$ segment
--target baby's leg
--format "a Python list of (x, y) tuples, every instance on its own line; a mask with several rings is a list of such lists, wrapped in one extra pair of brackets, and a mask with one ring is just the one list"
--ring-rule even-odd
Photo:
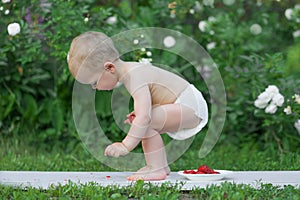
[(170, 172), (165, 169), (169, 170), (164, 146), (162, 139), (159, 133), (157, 132), (155, 133), (150, 133), (154, 136), (152, 136), (148, 138), (143, 138), (142, 140), (142, 144), (146, 162), (147, 165), (139, 170), (135, 173), (127, 178), (129, 180), (139, 180), (137, 179), (146, 180), (164, 180), (169, 173)]
[[(152, 164), (156, 162), (155, 166), (159, 167), (164, 169), (166, 174), (169, 175), (170, 173), (170, 169), (168, 165), (165, 149), (163, 141), (159, 133), (157, 132), (152, 134), (155, 136), (151, 137), (142, 139), (142, 145), (145, 156), (145, 158), (147, 165), (144, 167), (138, 170), (137, 173), (145, 173), (149, 172), (153, 170), (153, 166), (148, 165), (148, 162)], [(150, 159), (154, 159), (153, 161)], [(160, 162), (160, 163), (156, 163), (158, 162)]]
[(136, 180), (140, 179), (145, 180), (161, 180), (165, 179), (167, 174), (169, 174), (170, 170), (168, 166), (164, 145), (161, 137), (159, 133), (168, 132), (174, 132), (179, 129), (186, 128), (194, 128), (201, 121), (194, 113), (192, 109), (182, 105), (178, 104), (169, 104), (167, 105), (159, 106), (152, 110), (152, 114), (151, 118), (152, 120), (151, 125), (148, 129), (147, 133), (142, 140), (143, 148), (147, 165), (141, 169), (136, 173), (128, 178), (128, 180)]

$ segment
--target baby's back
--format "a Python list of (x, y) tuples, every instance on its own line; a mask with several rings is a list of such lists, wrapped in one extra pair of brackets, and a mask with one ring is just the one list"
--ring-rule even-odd
[(140, 64), (132, 68), (129, 72), (124, 78), (124, 85), (132, 95), (137, 89), (139, 89), (141, 86), (148, 85), (151, 95), (152, 99), (152, 105), (160, 105), (174, 103), (180, 94), (189, 84), (188, 82), (179, 76), (166, 70), (153, 66), (150, 64)]

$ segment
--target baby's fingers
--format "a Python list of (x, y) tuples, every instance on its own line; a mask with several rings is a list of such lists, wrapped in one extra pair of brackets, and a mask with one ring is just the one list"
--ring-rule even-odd
[(125, 122), (123, 123), (127, 124), (131, 124), (131, 121), (128, 119), (127, 119), (123, 121)]
[(112, 145), (109, 145), (105, 150), (104, 155), (107, 156), (115, 157), (119, 157), (119, 154)]

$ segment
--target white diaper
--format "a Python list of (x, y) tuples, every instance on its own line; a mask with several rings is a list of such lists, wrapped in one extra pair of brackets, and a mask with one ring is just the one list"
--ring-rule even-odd
[(201, 118), (201, 122), (200, 123), (197, 127), (190, 129), (183, 129), (173, 133), (167, 133), (169, 136), (176, 140), (183, 140), (191, 137), (198, 133), (207, 123), (208, 121), (208, 109), (207, 104), (201, 93), (194, 85), (190, 84), (180, 95), (175, 102), (175, 104), (181, 104), (189, 107), (193, 109), (194, 110), (196, 115)]

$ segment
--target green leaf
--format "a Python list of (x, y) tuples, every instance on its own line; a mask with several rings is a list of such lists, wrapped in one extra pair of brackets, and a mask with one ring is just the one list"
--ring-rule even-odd
[(9, 94), (11, 95), (5, 96), (0, 95), (0, 106), (1, 104), (0, 111), (0, 119), (1, 121), (7, 117), (9, 113), (13, 110), (13, 106), (15, 102), (15, 96), (13, 94)]
[(120, 8), (122, 13), (124, 16), (125, 17), (131, 17), (129, 16), (133, 13), (132, 12), (131, 6), (129, 1), (122, 1), (120, 4)]
[(57, 132), (61, 131), (64, 123), (63, 118), (64, 115), (63, 112), (60, 102), (61, 101), (55, 101), (53, 104), (50, 115), (51, 115), (52, 124)]

